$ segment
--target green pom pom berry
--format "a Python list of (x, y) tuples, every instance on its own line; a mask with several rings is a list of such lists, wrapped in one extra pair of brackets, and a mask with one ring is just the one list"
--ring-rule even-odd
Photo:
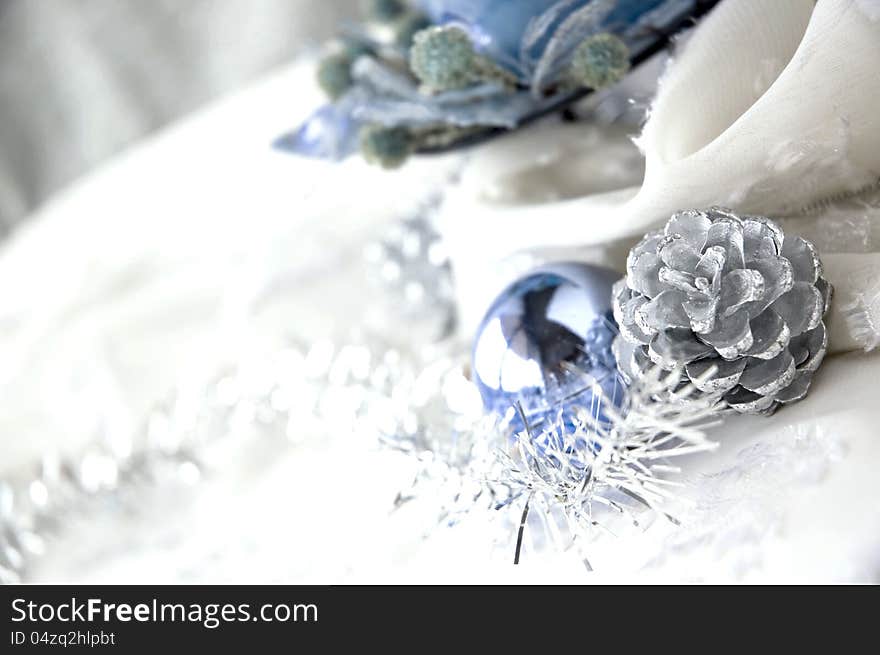
[(571, 80), (577, 84), (595, 89), (600, 89), (610, 86), (623, 78), (630, 68), (629, 47), (618, 37), (609, 33), (601, 33), (589, 37), (580, 44), (575, 52), (569, 71)]
[(410, 53), (410, 66), (412, 71), (423, 84), (426, 89), (433, 92), (439, 92), (464, 88), (480, 80), (480, 67), (479, 58), (469, 37), (462, 29), (451, 26), (438, 26), (419, 31), (414, 36)]
[(329, 55), (320, 61), (317, 72), (317, 80), (319, 85), (331, 100), (335, 100), (342, 96), (354, 83), (351, 71), (353, 59), (349, 54), (341, 52)]
[(384, 168), (391, 169), (400, 167), (412, 153), (414, 146), (414, 140), (412, 134), (404, 127), (388, 127), (381, 125), (367, 125), (361, 129), (359, 136), (361, 152), (367, 162), (379, 165)]

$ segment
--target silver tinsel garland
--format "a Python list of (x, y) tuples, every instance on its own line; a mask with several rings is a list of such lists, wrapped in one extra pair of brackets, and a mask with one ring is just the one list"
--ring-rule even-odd
[[(468, 378), (468, 348), (452, 336), (455, 316), (449, 265), (431, 218), (436, 197), (393, 226), (383, 238), (369, 245), (365, 254), (384, 297), (404, 316), (426, 328), (427, 338), (393, 337), (368, 333), (289, 346), (217, 374), (209, 383), (179, 389), (153, 411), (134, 434), (107, 433), (90, 448), (74, 456), (47, 455), (28, 472), (0, 482), (0, 581), (26, 581), (37, 562), (70, 526), (113, 511), (137, 512), (153, 488), (189, 488), (211, 473), (213, 456), (234, 440), (258, 440), (281, 447), (315, 434), (344, 433), (405, 455), (417, 463), (413, 482), (388, 501), (392, 507), (415, 506), (436, 527), (456, 524), (469, 514), (497, 521), (499, 541), (510, 546), (514, 559), (545, 546), (561, 550), (574, 548), (589, 568), (588, 541), (596, 531), (615, 531), (620, 524), (639, 525), (660, 516), (676, 522), (664, 508), (676, 492), (674, 457), (715, 448), (706, 433), (718, 420), (723, 406), (716, 400), (692, 398), (687, 403), (654, 401), (659, 394), (676, 399), (694, 395), (694, 387), (677, 388), (678, 378), (653, 369), (629, 388), (625, 414), (606, 403), (605, 422), (590, 421), (591, 412), (582, 412), (575, 426), (552, 423), (516, 434), (483, 414), (479, 395)], [(850, 311), (867, 347), (876, 345), (877, 288), (867, 286)]]
[[(392, 343), (389, 338), (363, 334), (357, 328), (343, 338), (291, 344), (267, 355), (248, 359), (214, 375), (210, 382), (181, 386), (151, 412), (132, 434), (112, 425), (85, 451), (69, 456), (50, 451), (27, 472), (0, 481), (0, 583), (26, 581), (32, 568), (69, 526), (102, 512), (136, 513), (151, 489), (193, 485), (203, 477), (215, 456), (232, 442), (243, 438), (287, 444), (338, 429), (381, 442), (394, 437), (395, 448), (416, 452), (440, 451), (438, 435), (455, 415), (448, 405), (430, 405), (426, 389), (433, 389), (452, 354), (448, 336), (455, 325), (449, 264), (429, 219), (438, 199), (432, 196), (392, 227), (383, 238), (367, 246), (365, 255), (386, 298), (402, 315), (418, 322), (428, 336), (428, 344)], [(467, 384), (460, 370), (444, 387), (449, 398), (456, 397), (455, 382)]]
[(313, 435), (342, 431), (414, 458), (419, 464), (411, 485), (389, 500), (396, 508), (418, 500), (421, 511), (435, 513), (435, 525), (453, 525), (464, 515), (479, 509), (500, 516), (506, 529), (515, 528), (524, 505), (529, 507), (532, 523), (546, 527), (542, 538), (533, 527), (529, 540), (548, 541), (559, 547), (603, 521), (603, 512), (633, 514), (656, 509), (669, 490), (663, 474), (670, 471), (660, 460), (713, 446), (702, 433), (715, 408), (690, 405), (685, 409), (648, 402), (656, 386), (665, 384), (659, 377), (632, 389), (626, 416), (609, 411), (609, 424), (589, 424), (587, 411), (574, 432), (562, 425), (544, 425), (540, 434), (514, 434), (483, 413), (478, 392), (467, 378), (468, 350), (451, 336), (455, 316), (448, 262), (430, 220), (432, 200), (368, 247), (365, 254), (386, 294), (406, 315), (417, 317), (434, 337), (425, 343), (391, 343), (387, 338), (366, 334), (343, 340), (296, 344), (222, 372), (206, 385), (180, 389), (153, 411), (133, 435), (107, 434), (84, 453), (65, 457), (49, 454), (29, 474), (0, 482), (0, 579), (9, 583), (28, 579), (30, 569), (70, 524), (107, 511), (135, 512), (151, 488), (195, 485), (210, 469), (212, 458), (232, 441), (244, 439), (275, 440), (280, 446)]

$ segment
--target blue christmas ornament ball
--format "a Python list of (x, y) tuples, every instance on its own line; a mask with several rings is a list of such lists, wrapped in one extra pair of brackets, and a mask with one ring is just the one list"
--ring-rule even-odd
[[(575, 408), (587, 409), (598, 422), (606, 420), (604, 408), (608, 401), (621, 408), (624, 398), (625, 385), (618, 372), (611, 347), (617, 332), (612, 309), (612, 285), (621, 276), (614, 271), (581, 263), (559, 263), (538, 268), (507, 287), (489, 308), (477, 331), (472, 354), (473, 376), (487, 411), (504, 417), (520, 430), (523, 426), (514, 407), (519, 403), (530, 426), (538, 428), (547, 420), (561, 416), (566, 425), (572, 425)], [(597, 394), (588, 380), (594, 380), (603, 391)]]

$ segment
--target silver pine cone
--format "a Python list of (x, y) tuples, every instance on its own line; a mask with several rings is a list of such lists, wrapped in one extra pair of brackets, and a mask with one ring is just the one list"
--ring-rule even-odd
[(814, 373), (821, 363), (827, 348), (827, 333), (822, 319), (829, 306), (832, 288), (822, 276), (821, 262), (813, 245), (800, 237), (786, 237), (777, 225), (765, 217), (735, 215), (729, 210), (715, 207), (705, 210), (688, 210), (675, 213), (662, 230), (650, 233), (628, 253), (627, 275), (614, 288), (614, 308), (621, 335), (616, 345), (618, 364), (626, 376), (640, 376), (653, 366), (682, 371), (682, 385), (692, 381), (701, 392), (722, 398), (731, 408), (743, 413), (770, 414), (782, 404), (798, 401), (806, 395)]

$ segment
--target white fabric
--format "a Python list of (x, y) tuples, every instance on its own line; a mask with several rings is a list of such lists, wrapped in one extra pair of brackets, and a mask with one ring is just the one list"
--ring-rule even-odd
[[(302, 120), (323, 97), (313, 86), (313, 65), (307, 61), (283, 71), (251, 89), (203, 111), (132, 150), (55, 199), (23, 225), (0, 249), (0, 370), (0, 434), (4, 435), (0, 474), (33, 460), (43, 451), (55, 448), (74, 453), (102, 427), (94, 424), (95, 404), (102, 404), (126, 429), (184, 378), (214, 374), (224, 365), (249, 354), (241, 349), (274, 348), (287, 336), (315, 339), (336, 330), (343, 306), (349, 321), (370, 302), (356, 285), (364, 240), (392, 217), (388, 208), (414, 206), (414, 198), (446, 176), (444, 160), (417, 163), (399, 175), (389, 175), (354, 158), (340, 167), (274, 152), (268, 144)], [(98, 389), (114, 391), (110, 398), (100, 396)]]

